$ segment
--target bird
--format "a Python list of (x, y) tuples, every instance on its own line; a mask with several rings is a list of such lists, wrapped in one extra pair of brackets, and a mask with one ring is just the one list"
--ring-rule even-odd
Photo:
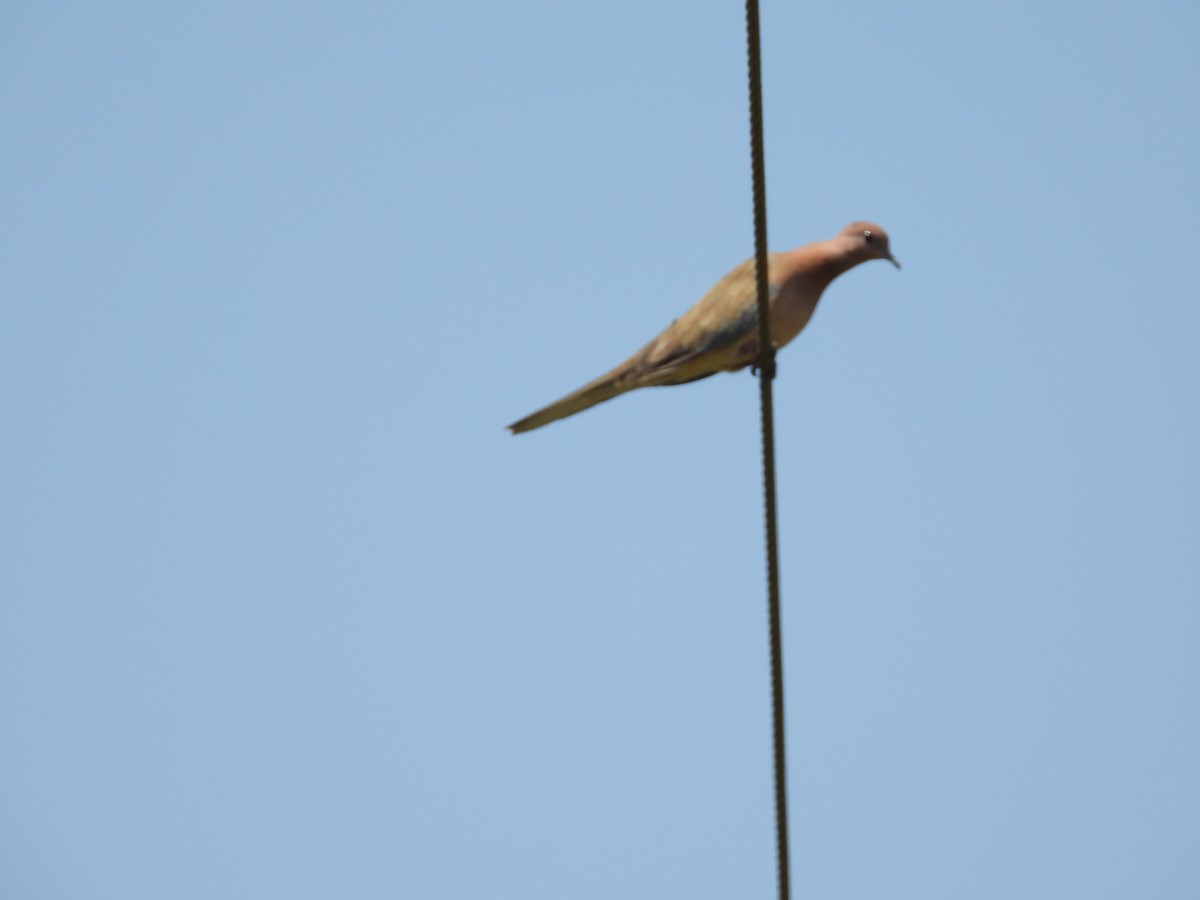
[[(553, 403), (507, 426), (513, 435), (531, 431), (638, 388), (690, 383), (724, 371), (737, 371), (757, 362), (756, 260), (751, 258), (729, 272), (686, 312), (641, 349), (612, 370)], [(864, 262), (881, 258), (900, 268), (890, 249), (889, 234), (881, 227), (868, 221), (854, 221), (829, 240), (813, 242), (790, 251), (767, 254), (771, 340), (777, 349), (793, 340), (808, 323), (824, 290), (837, 276)]]

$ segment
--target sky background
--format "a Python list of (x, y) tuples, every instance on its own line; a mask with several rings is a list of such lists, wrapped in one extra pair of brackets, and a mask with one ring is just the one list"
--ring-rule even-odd
[[(503, 426), (608, 369), (653, 336), (752, 250), (743, 9), (739, 3), (34, 3), (0, 4), (0, 894), (6, 898), (767, 898), (775, 891), (768, 665), (756, 385), (748, 373), (638, 393), (516, 439)], [(775, 250), (829, 237), (858, 217), (884, 224), (904, 271), (872, 262), (836, 281), (807, 331), (781, 355), (776, 404), (793, 873), (796, 898), (1194, 898), (1200, 895), (1200, 354), (1197, 4), (1188, 2), (763, 3), (769, 228)]]

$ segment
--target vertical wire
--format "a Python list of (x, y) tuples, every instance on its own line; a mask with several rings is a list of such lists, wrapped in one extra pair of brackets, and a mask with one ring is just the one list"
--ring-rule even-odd
[(759, 11), (757, 0), (746, 0), (751, 145), (754, 205), (754, 222), (758, 323), (758, 346), (757, 365), (759, 377), (762, 433), (762, 449), (772, 691), (773, 743), (778, 886), (780, 900), (789, 900), (791, 895), (788, 823), (782, 649), (773, 409), (773, 381), (775, 374), (775, 349), (770, 336), (766, 200), (763, 128)]

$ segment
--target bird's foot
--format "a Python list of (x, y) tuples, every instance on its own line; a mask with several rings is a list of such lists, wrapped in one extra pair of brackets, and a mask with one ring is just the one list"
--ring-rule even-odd
[(776, 348), (772, 347), (770, 352), (763, 357), (761, 356), (751, 365), (751, 372), (756, 378), (762, 372), (768, 380), (774, 380), (777, 372), (775, 358)]

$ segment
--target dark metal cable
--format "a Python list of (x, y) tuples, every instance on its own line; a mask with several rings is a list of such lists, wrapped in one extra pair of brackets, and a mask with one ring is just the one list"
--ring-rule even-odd
[(775, 348), (770, 338), (765, 163), (764, 157), (759, 13), (757, 0), (746, 0), (751, 144), (754, 206), (755, 252), (757, 281), (758, 347), (757, 364), (760, 388), (766, 543), (772, 688), (773, 738), (778, 884), (780, 900), (787, 900), (791, 897), (787, 801), (784, 701), (777, 522), (772, 381), (775, 375)]

